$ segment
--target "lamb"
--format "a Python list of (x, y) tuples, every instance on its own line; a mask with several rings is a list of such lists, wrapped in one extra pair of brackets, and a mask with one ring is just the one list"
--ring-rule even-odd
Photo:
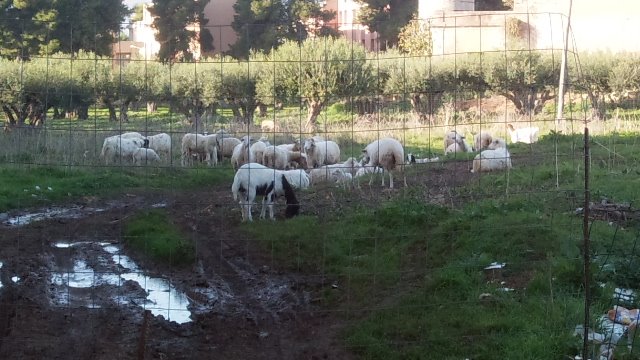
[(495, 149), (484, 150), (474, 158), (471, 173), (486, 172), (509, 169), (512, 165), (509, 153), (505, 146)]
[(350, 172), (345, 171), (341, 166), (343, 164), (334, 164), (332, 165), (326, 165), (316, 168), (312, 169), (309, 173), (312, 185), (324, 182), (331, 182), (336, 183), (343, 184), (347, 183), (352, 180), (353, 176)]
[(162, 154), (168, 157), (171, 152), (171, 143), (172, 145), (171, 137), (165, 133), (161, 133), (156, 135), (148, 136), (145, 138), (149, 141), (148, 144), (148, 148), (154, 150), (158, 155)]
[(255, 159), (252, 152), (250, 150), (251, 144), (253, 140), (249, 135), (242, 136), (242, 138), (240, 143), (234, 148), (233, 153), (231, 157), (231, 163), (235, 171), (241, 166), (247, 163), (254, 163)]
[(303, 168), (306, 168), (308, 159), (307, 155), (298, 151), (289, 151), (276, 146), (269, 146), (264, 149), (262, 164), (275, 169), (286, 170), (296, 166), (292, 166), (293, 161), (294, 163), (301, 164)]
[(480, 132), (474, 135), (474, 146), (473, 150), (476, 151), (480, 151), (486, 148), (491, 143), (493, 138), (490, 133), (486, 132)]
[(149, 148), (138, 148), (133, 154), (133, 160), (134, 164), (139, 165), (145, 165), (154, 163), (160, 161), (160, 158), (157, 153), (153, 149)]
[[(366, 166), (377, 167), (382, 167), (383, 171), (385, 170), (389, 172), (390, 182), (390, 188), (393, 189), (393, 176), (392, 172), (396, 170), (403, 172), (404, 168), (404, 150), (400, 142), (392, 138), (384, 138), (372, 142), (363, 150), (364, 160), (366, 162)], [(382, 185), (384, 188), (384, 172), (382, 175)], [(407, 186), (405, 174), (404, 179), (404, 185)], [(373, 180), (372, 176), (369, 185), (371, 185)]]
[(539, 133), (539, 127), (530, 127), (515, 129), (512, 124), (508, 124), (509, 131), (511, 138), (511, 142), (514, 143), (522, 142), (523, 143), (529, 144), (537, 142)]
[(310, 169), (324, 165), (336, 164), (340, 158), (340, 149), (337, 143), (330, 141), (316, 141), (312, 138), (305, 140), (303, 149), (307, 156), (308, 164), (307, 162), (308, 169)]
[(104, 140), (100, 158), (104, 160), (107, 165), (112, 162), (115, 162), (116, 157), (118, 156), (123, 160), (129, 159), (133, 161), (133, 155), (137, 149), (142, 148), (145, 142), (140, 138), (123, 138), (118, 135), (109, 137)]
[(241, 166), (235, 174), (233, 183), (231, 188), (234, 200), (238, 200), (240, 193), (243, 193), (240, 203), (243, 221), (253, 221), (252, 217), (251, 208), (257, 195), (263, 195), (263, 205), (260, 217), (265, 219), (265, 209), (269, 206), (270, 219), (274, 220), (273, 205), (278, 196), (284, 195), (287, 204), (285, 214), (286, 219), (297, 215), (299, 211), (299, 204), (292, 186), (285, 175), (281, 171), (268, 168), (263, 165), (256, 163), (248, 163)]
[(188, 133), (183, 136), (181, 146), (182, 162), (182, 166), (186, 166), (187, 162), (191, 163), (194, 155), (204, 155), (205, 160), (210, 166), (217, 165), (218, 158), (217, 155), (217, 135), (205, 135), (190, 133)]

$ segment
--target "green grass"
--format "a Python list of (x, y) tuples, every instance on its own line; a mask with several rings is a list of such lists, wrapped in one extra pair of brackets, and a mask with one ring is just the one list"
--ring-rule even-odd
[[(464, 187), (452, 189), (454, 196), (468, 197), (470, 201), (455, 209), (439, 207), (420, 200), (426, 197), (416, 189), (409, 189), (378, 207), (360, 205), (336, 209), (327, 217), (304, 216), (287, 221), (286, 225), (263, 222), (248, 224), (244, 229), (271, 252), (278, 263), (289, 270), (323, 275), (327, 281), (322, 304), (343, 314), (349, 325), (341, 334), (345, 346), (363, 359), (559, 359), (579, 352), (581, 341), (571, 336), (574, 327), (582, 321), (583, 298), (581, 245), (582, 237), (582, 218), (575, 215), (575, 208), (583, 206), (583, 175), (582, 140), (580, 136), (549, 135), (533, 146), (521, 144), (513, 146), (514, 169), (508, 173), (483, 174)], [(605, 287), (594, 286), (594, 319), (611, 307), (610, 297), (614, 286), (636, 287), (640, 277), (635, 253), (640, 235), (636, 227), (621, 228), (596, 220), (591, 227), (594, 282), (604, 283)], [(596, 202), (605, 197), (614, 202), (638, 202), (638, 172), (640, 159), (635, 136), (612, 135), (594, 137), (591, 142), (591, 197)], [(516, 291), (503, 291), (501, 282), (490, 282), (483, 269), (493, 261), (508, 263), (503, 272), (504, 282), (517, 284)], [(484, 293), (492, 294), (488, 301), (478, 299)], [(560, 155), (556, 167), (555, 148)], [(328, 285), (334, 282), (339, 285), (337, 290)]]
[(180, 265), (189, 264), (193, 262), (195, 258), (195, 248), (193, 244), (187, 240), (184, 234), (171, 222), (171, 218), (165, 210), (157, 209), (138, 214), (126, 222), (124, 230), (124, 239), (127, 245), (157, 261), (173, 265)]
[(180, 189), (184, 190), (231, 182), (233, 175), (231, 170), (225, 167), (211, 168), (178, 169), (166, 168), (92, 168), (36, 166), (16, 166), (6, 165), (0, 168), (0, 212), (18, 208), (47, 205), (88, 195), (109, 195), (120, 194), (130, 189)]

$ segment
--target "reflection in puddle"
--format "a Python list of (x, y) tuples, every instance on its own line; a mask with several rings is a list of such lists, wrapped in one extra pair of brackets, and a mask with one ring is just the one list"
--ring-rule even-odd
[(107, 209), (100, 208), (92, 208), (75, 206), (75, 207), (64, 208), (54, 207), (46, 209), (36, 212), (18, 215), (13, 217), (9, 217), (2, 223), (7, 226), (14, 227), (24, 226), (33, 222), (51, 219), (75, 219), (83, 217), (93, 213), (103, 212)]
[[(128, 256), (120, 254), (120, 248), (114, 245), (106, 243), (101, 243), (102, 249), (108, 254), (111, 261), (106, 261), (106, 269), (98, 271), (91, 266), (84, 260), (76, 259), (73, 265), (73, 270), (66, 272), (52, 273), (51, 284), (55, 285), (56, 296), (54, 301), (59, 305), (76, 305), (94, 308), (100, 307), (94, 294), (88, 294), (81, 289), (90, 290), (103, 285), (122, 287), (126, 281), (132, 281), (138, 284), (145, 292), (146, 298), (141, 306), (149, 310), (155, 315), (162, 315), (165, 319), (179, 323), (185, 323), (190, 321), (191, 312), (188, 310), (189, 302), (187, 295), (173, 287), (168, 280), (161, 278), (155, 278), (144, 274), (135, 263)], [(121, 294), (110, 300), (120, 305), (139, 304), (134, 295)], [(58, 243), (53, 246), (59, 248), (68, 248), (92, 244), (88, 242), (79, 242), (77, 243)]]

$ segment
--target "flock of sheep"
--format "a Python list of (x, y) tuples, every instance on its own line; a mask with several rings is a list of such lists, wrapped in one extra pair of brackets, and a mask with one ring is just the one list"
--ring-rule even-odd
[[(298, 213), (299, 206), (294, 189), (304, 189), (321, 182), (330, 182), (344, 185), (359, 184), (355, 179), (368, 174), (382, 173), (382, 187), (386, 186), (384, 172), (389, 173), (389, 187), (394, 188), (394, 172), (403, 172), (405, 164), (431, 162), (435, 159), (417, 159), (410, 153), (405, 161), (403, 146), (398, 140), (388, 137), (373, 141), (364, 148), (360, 160), (351, 157), (342, 162), (340, 148), (336, 142), (317, 136), (287, 144), (273, 145), (264, 137), (255, 141), (249, 134), (238, 139), (221, 130), (213, 134), (206, 135), (189, 133), (184, 135), (181, 142), (181, 165), (186, 166), (196, 161), (204, 161), (210, 166), (215, 166), (226, 158), (230, 160), (235, 172), (232, 191), (235, 200), (239, 199), (243, 221), (252, 221), (251, 208), (257, 195), (263, 196), (261, 218), (265, 218), (267, 208), (270, 213), (270, 218), (274, 220), (273, 207), (277, 197), (284, 196), (287, 204), (285, 215), (290, 218)], [(160, 161), (160, 155), (167, 156), (171, 153), (171, 137), (166, 133), (145, 137), (135, 131), (109, 137), (104, 140), (101, 157), (106, 164), (114, 162), (118, 156), (135, 164), (145, 164)], [(444, 154), (480, 151), (474, 159), (471, 172), (499, 171), (511, 168), (511, 159), (504, 139), (494, 137), (486, 132), (476, 133), (473, 146), (469, 145), (463, 135), (453, 130), (444, 135)], [(537, 141), (539, 129), (535, 127), (518, 129), (509, 124), (509, 128), (512, 142), (532, 143)], [(374, 177), (368, 182), (371, 186)]]

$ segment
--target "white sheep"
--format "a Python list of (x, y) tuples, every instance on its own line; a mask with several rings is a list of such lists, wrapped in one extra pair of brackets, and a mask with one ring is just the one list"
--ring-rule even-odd
[(263, 155), (265, 150), (268, 145), (268, 140), (264, 137), (254, 143), (250, 146), (250, 150), (252, 154), (255, 161), (261, 164), (264, 164), (263, 159)]
[(473, 150), (476, 151), (480, 151), (486, 148), (491, 143), (493, 138), (491, 134), (487, 132), (480, 132), (474, 135), (474, 146)]
[(241, 138), (241, 142), (234, 148), (233, 153), (231, 157), (231, 163), (235, 171), (241, 166), (248, 163), (254, 163), (255, 161), (253, 154), (250, 150), (251, 144), (253, 140), (249, 135), (246, 135)]
[(116, 157), (118, 157), (122, 160), (129, 160), (133, 161), (133, 155), (137, 149), (143, 147), (144, 143), (143, 139), (135, 137), (129, 138), (123, 138), (118, 135), (109, 137), (104, 140), (100, 158), (104, 160), (107, 165), (112, 162), (115, 162)]
[(303, 149), (307, 155), (308, 165), (307, 169), (310, 169), (324, 165), (336, 164), (340, 159), (340, 149), (337, 143), (333, 141), (316, 141), (312, 138), (305, 140)]
[(298, 140), (297, 140), (293, 143), (275, 145), (279, 148), (290, 151), (301, 151), (300, 141)]
[(139, 165), (145, 165), (155, 163), (160, 161), (160, 158), (157, 153), (153, 149), (149, 148), (138, 148), (133, 155), (133, 160), (134, 164)]
[(539, 134), (539, 127), (530, 127), (515, 129), (512, 124), (508, 124), (509, 132), (511, 138), (511, 142), (514, 143), (522, 142), (523, 143), (529, 144), (537, 142)]
[(269, 208), (270, 218), (274, 220), (273, 205), (278, 196), (284, 196), (287, 204), (285, 215), (288, 219), (298, 214), (299, 204), (292, 186), (288, 181), (286, 176), (279, 170), (271, 169), (257, 163), (248, 163), (241, 166), (235, 174), (232, 186), (232, 192), (234, 200), (238, 200), (240, 193), (243, 193), (240, 203), (243, 221), (253, 221), (252, 217), (251, 208), (257, 195), (263, 195), (263, 205), (260, 217), (264, 219), (266, 206)]
[(171, 152), (171, 145), (172, 143), (171, 138), (168, 134), (164, 133), (154, 135), (145, 137), (148, 141), (148, 148), (154, 150), (158, 155), (162, 154), (168, 157)]
[(463, 137), (460, 142), (456, 142), (449, 145), (445, 150), (445, 155), (453, 153), (455, 153), (473, 152), (472, 148), (467, 142)]
[(217, 155), (217, 134), (205, 135), (190, 133), (188, 133), (183, 136), (181, 144), (182, 166), (186, 166), (186, 164), (192, 162), (194, 156), (203, 157), (210, 166), (217, 165), (218, 158)]
[(220, 162), (225, 158), (231, 159), (234, 150), (237, 145), (241, 143), (241, 140), (237, 138), (228, 136), (223, 134), (222, 136), (218, 135), (218, 158)]
[(135, 138), (144, 139), (144, 137), (141, 133), (137, 132), (126, 132), (119, 135), (122, 138), (130, 139)]
[(492, 150), (494, 150), (500, 148), (506, 148), (506, 142), (504, 139), (495, 137), (489, 144), (488, 144), (486, 148)]
[[(363, 150), (364, 160), (367, 166), (380, 167), (389, 172), (390, 182), (390, 188), (393, 188), (393, 173), (396, 169), (403, 173), (404, 167), (404, 150), (400, 142), (392, 138), (383, 138), (372, 142)], [(384, 171), (382, 174), (382, 185), (384, 188)], [(404, 185), (407, 186), (405, 174), (404, 179)], [(374, 177), (371, 177), (369, 185), (371, 185)]]
[(300, 164), (304, 168), (306, 168), (308, 159), (307, 155), (298, 151), (289, 151), (277, 146), (268, 146), (264, 149), (262, 164), (275, 169), (285, 170), (297, 167), (292, 163)]
[(335, 165), (343, 165), (341, 164), (334, 164), (332, 165), (326, 165), (310, 170), (309, 174), (312, 185), (318, 184), (324, 182), (328, 182), (341, 184), (345, 184), (349, 182), (353, 178), (352, 174), (341, 167)]
[(474, 158), (471, 173), (483, 172), (487, 172), (507, 169), (512, 167), (511, 159), (508, 151), (504, 146), (496, 149), (484, 150)]
[(444, 147), (445, 151), (451, 144), (460, 143), (461, 143), (464, 138), (461, 134), (454, 130), (451, 130), (446, 133), (444, 137)]

